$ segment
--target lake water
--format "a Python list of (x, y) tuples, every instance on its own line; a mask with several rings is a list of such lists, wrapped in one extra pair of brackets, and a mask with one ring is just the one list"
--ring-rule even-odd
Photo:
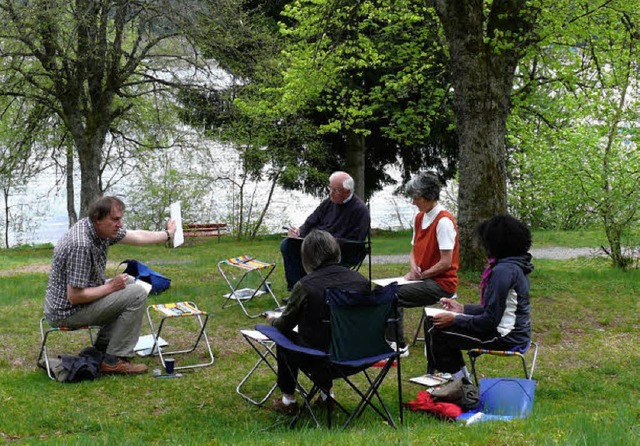
[[(21, 212), (31, 217), (25, 220), (20, 233), (11, 234), (9, 243), (13, 246), (17, 243), (54, 243), (68, 230), (68, 220), (66, 210), (66, 199), (63, 191), (56, 193), (51, 190), (54, 180), (53, 174), (47, 174), (37, 178), (24, 193), (13, 198), (14, 216)], [(299, 192), (276, 189), (265, 224), (269, 232), (282, 232), (282, 226), (300, 226), (319, 203), (321, 199)], [(373, 196), (369, 203), (373, 228), (390, 229), (410, 228), (416, 209), (405, 196), (393, 196), (394, 186), (388, 186)], [(390, 171), (396, 178), (400, 175), (390, 167)], [(221, 186), (220, 195), (225, 194)]]

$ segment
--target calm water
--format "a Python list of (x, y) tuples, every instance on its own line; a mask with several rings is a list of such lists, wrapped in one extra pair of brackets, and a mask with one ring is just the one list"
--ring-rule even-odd
[[(19, 211), (31, 216), (20, 234), (13, 234), (10, 242), (12, 246), (18, 243), (55, 243), (66, 231), (68, 227), (68, 220), (66, 212), (66, 200), (63, 193), (50, 192), (54, 179), (52, 175), (40, 177), (24, 194), (14, 197), (14, 213)], [(285, 191), (278, 189), (274, 195), (265, 224), (270, 232), (282, 232), (281, 226), (299, 226), (320, 202), (318, 198), (298, 192)], [(409, 228), (415, 214), (415, 209), (405, 197), (392, 195), (393, 187), (388, 187), (374, 195), (370, 201), (370, 208), (373, 228), (395, 229), (402, 228)]]

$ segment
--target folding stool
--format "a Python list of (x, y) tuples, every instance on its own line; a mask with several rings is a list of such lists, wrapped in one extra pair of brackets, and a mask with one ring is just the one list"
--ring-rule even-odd
[(89, 338), (92, 346), (94, 343), (93, 334), (93, 330), (99, 330), (101, 326), (85, 326), (74, 329), (66, 327), (50, 327), (46, 329), (44, 325), (46, 321), (46, 317), (42, 317), (39, 322), (41, 338), (42, 342), (37, 362), (39, 365), (42, 358), (44, 358), (45, 364), (45, 368), (50, 379), (54, 380), (56, 379), (51, 369), (51, 366), (46, 346), (49, 335), (53, 332), (68, 332), (80, 330), (87, 330), (89, 334)]
[[(218, 270), (227, 283), (231, 292), (225, 295), (226, 298), (222, 307), (223, 309), (236, 304), (240, 306), (247, 317), (252, 318), (258, 317), (261, 313), (250, 315), (245, 306), (245, 302), (249, 302), (255, 297), (266, 292), (270, 294), (276, 304), (276, 308), (281, 306), (279, 302), (266, 281), (275, 269), (276, 263), (269, 263), (261, 261), (249, 256), (243, 255), (244, 256), (235, 257), (222, 260), (217, 264)], [(254, 288), (247, 288), (241, 289), (240, 287), (247, 278), (251, 277), (252, 274), (258, 277), (258, 285)], [(232, 274), (239, 269), (241, 273), (240, 277), (236, 281)]]
[(269, 339), (264, 335), (256, 330), (239, 330), (248, 343), (259, 356), (258, 360), (236, 387), (236, 392), (251, 403), (260, 406), (273, 394), (277, 386), (276, 381), (271, 387), (261, 400), (253, 400), (242, 388), (245, 383), (260, 369), (271, 370), (276, 378), (277, 376), (277, 368), (275, 352), (273, 350), (275, 343)]
[[(476, 361), (478, 357), (484, 354), (501, 357), (514, 357), (520, 359), (523, 367), (524, 374), (526, 379), (531, 380), (533, 376), (534, 371), (537, 358), (538, 348), (538, 344), (532, 341), (524, 347), (506, 351), (477, 348), (469, 349), (467, 352), (470, 360), (471, 372), (477, 386), (479, 383), (476, 371)], [(530, 367), (528, 369), (525, 355), (533, 347), (532, 361)]]
[[(209, 358), (208, 362), (178, 366), (173, 369), (175, 370), (208, 366), (214, 363), (214, 356), (205, 330), (209, 315), (204, 311), (200, 310), (194, 302), (184, 302), (149, 305), (146, 310), (149, 323), (154, 341), (151, 352), (158, 355), (163, 367), (165, 366), (165, 356), (170, 356), (180, 354), (193, 352), (197, 347), (201, 340), (204, 342)], [(163, 328), (167, 322), (173, 319), (187, 317), (193, 317), (198, 321), (200, 328), (196, 339), (191, 347), (184, 349), (172, 351), (165, 351), (157, 346)], [(161, 316), (161, 320), (157, 331), (155, 330), (151, 311), (152, 310)]]

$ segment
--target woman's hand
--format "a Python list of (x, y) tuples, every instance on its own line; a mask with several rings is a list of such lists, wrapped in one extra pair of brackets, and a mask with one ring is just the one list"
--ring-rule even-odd
[(443, 313), (433, 316), (433, 320), (432, 322), (435, 327), (439, 329), (445, 328), (450, 326), (454, 324), (454, 322), (456, 315), (452, 313)]
[(418, 280), (422, 279), (422, 272), (419, 266), (415, 265), (411, 265), (411, 271), (407, 273), (404, 277), (407, 280)]
[(446, 310), (457, 313), (463, 313), (464, 309), (464, 306), (460, 303), (453, 299), (449, 298), (442, 298), (439, 302), (441, 303), (442, 307)]

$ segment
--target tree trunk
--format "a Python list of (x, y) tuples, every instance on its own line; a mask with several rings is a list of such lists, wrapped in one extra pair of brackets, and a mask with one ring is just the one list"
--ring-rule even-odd
[(78, 217), (75, 208), (75, 193), (73, 173), (74, 173), (74, 154), (73, 145), (67, 143), (66, 160), (66, 188), (67, 210), (69, 223), (69, 227), (73, 226), (78, 221)]
[(347, 134), (346, 155), (346, 164), (344, 170), (351, 175), (355, 183), (355, 194), (364, 200), (366, 200), (365, 189), (365, 156), (366, 151), (365, 144), (365, 139), (363, 135), (350, 130)]
[[(494, 0), (491, 4), (488, 14), (484, 11), (484, 2), (479, 0), (435, 0), (438, 15), (442, 23), (449, 50), (453, 84), (455, 92), (455, 112), (459, 146), (459, 206), (458, 221), (460, 240), (461, 268), (467, 270), (480, 270), (487, 259), (481, 246), (473, 241), (474, 229), (482, 220), (507, 211), (505, 136), (515, 69), (522, 54), (522, 47), (527, 44), (526, 33), (531, 29), (534, 15), (522, 12), (526, 1)], [(497, 41), (492, 40), (495, 35), (512, 36), (512, 41), (505, 37)]]
[(9, 238), (8, 233), (9, 235), (10, 212), (9, 203), (8, 205), (9, 192), (10, 186), (4, 186), (2, 190), (5, 205), (4, 210), (5, 228), (4, 232), (5, 248), (9, 249)]
[(101, 189), (100, 184), (102, 153), (102, 149), (104, 142), (104, 134), (95, 133), (87, 137), (83, 134), (81, 138), (76, 138), (76, 148), (78, 152), (81, 176), (81, 186), (80, 195), (81, 201), (80, 218), (87, 217), (91, 204), (104, 193)]

